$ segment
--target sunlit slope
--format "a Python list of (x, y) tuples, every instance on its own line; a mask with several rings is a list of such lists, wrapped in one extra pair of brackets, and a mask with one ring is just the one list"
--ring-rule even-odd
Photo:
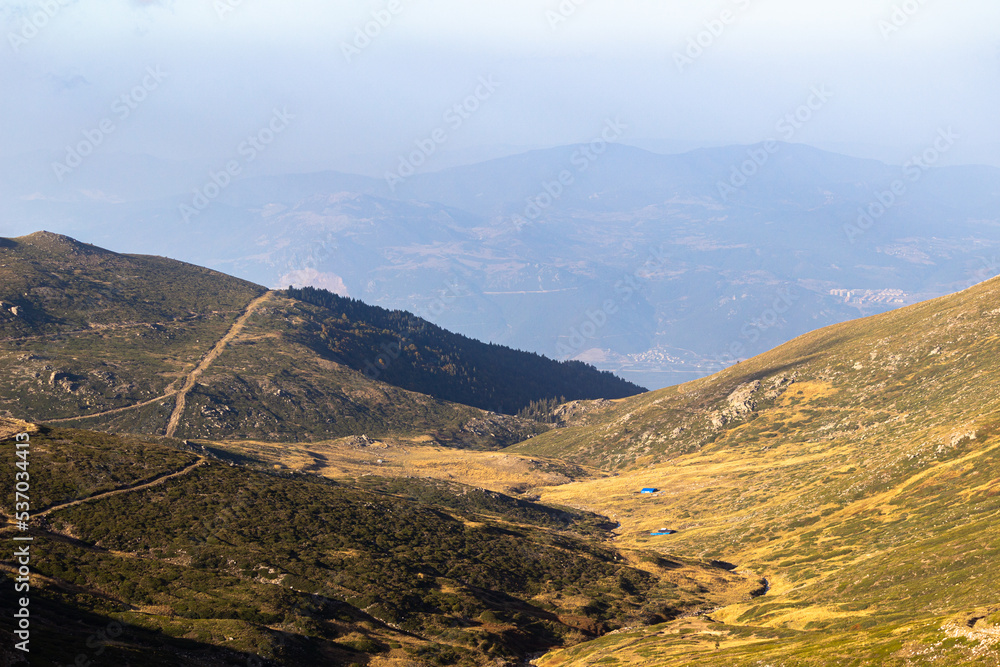
[[(622, 543), (727, 560), (770, 580), (769, 595), (711, 613), (713, 624), (678, 635), (679, 625), (610, 638), (548, 657), (541, 665), (594, 664), (598, 659), (625, 664), (759, 664), (930, 664), (944, 659), (956, 664), (998, 665), (1000, 594), (991, 574), (1000, 558), (1000, 439), (997, 435), (1000, 368), (1000, 282), (995, 280), (958, 294), (884, 315), (818, 331), (705, 380), (627, 400), (590, 415), (588, 424), (542, 435), (512, 449), (616, 469), (618, 476), (551, 488), (542, 493), (544, 501), (571, 504), (608, 514), (620, 521)], [(648, 534), (659, 527), (678, 529), (678, 535), (656, 538)], [(635, 494), (642, 486), (661, 489), (650, 497)]]
[(705, 379), (619, 401), (587, 415), (583, 424), (557, 430), (516, 446), (514, 450), (555, 456), (608, 469), (620, 469), (668, 462), (679, 455), (737, 447), (774, 447), (807, 442), (824, 452), (837, 443), (866, 442), (877, 449), (879, 440), (891, 434), (896, 441), (905, 433), (913, 444), (918, 437), (949, 449), (952, 436), (990, 427), (989, 409), (996, 404), (995, 380), (999, 379), (1000, 280), (993, 280), (960, 293), (885, 314), (821, 329)]

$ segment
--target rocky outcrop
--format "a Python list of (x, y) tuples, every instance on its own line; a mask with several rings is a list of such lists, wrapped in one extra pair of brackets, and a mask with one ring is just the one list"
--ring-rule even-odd
[(759, 401), (773, 401), (779, 398), (794, 381), (794, 376), (776, 376), (765, 381), (757, 380), (739, 385), (726, 399), (726, 406), (721, 410), (711, 414), (710, 419), (712, 426), (717, 429), (723, 428), (726, 424), (743, 420), (757, 412)]
[(605, 399), (597, 399), (595, 400), (574, 400), (560, 405), (553, 410), (552, 414), (559, 426), (565, 426), (578, 421), (588, 414), (604, 409), (613, 405), (612, 401)]
[(722, 410), (711, 415), (711, 422), (714, 428), (721, 428), (731, 422), (740, 420), (754, 412), (757, 406), (754, 395), (760, 388), (761, 382), (758, 380), (740, 385), (726, 398), (726, 406)]

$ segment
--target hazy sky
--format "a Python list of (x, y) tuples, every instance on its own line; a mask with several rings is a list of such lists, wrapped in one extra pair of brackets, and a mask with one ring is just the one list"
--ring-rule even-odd
[[(777, 136), (776, 122), (810, 100), (815, 108), (791, 140), (903, 161), (907, 150), (928, 146), (940, 127), (952, 126), (962, 138), (948, 162), (1000, 162), (1000, 4), (995, 0), (712, 0), (412, 0), (335, 2), (330, 0), (56, 0), (24, 2), (0, 0), (0, 24), (6, 33), (0, 51), (0, 156), (42, 149), (58, 151), (110, 120), (102, 150), (140, 153), (210, 163), (225, 163), (248, 136), (268, 127), (276, 108), (294, 116), (267, 150), (270, 163), (296, 169), (334, 168), (379, 174), (394, 166), (393, 158), (438, 131), (438, 146), (427, 168), (508, 151), (590, 140), (610, 117), (629, 125), (623, 142), (663, 149), (758, 141)], [(809, 99), (814, 88), (832, 93), (830, 100)]]

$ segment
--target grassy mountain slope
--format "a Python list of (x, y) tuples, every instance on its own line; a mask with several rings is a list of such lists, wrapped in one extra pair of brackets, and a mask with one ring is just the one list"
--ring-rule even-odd
[[(585, 639), (628, 624), (664, 621), (689, 608), (746, 595), (747, 583), (739, 576), (695, 559), (668, 560), (652, 554), (622, 554), (604, 541), (606, 528), (602, 517), (548, 507), (450, 484), (371, 479), (361, 486), (335, 484), (314, 478), (266, 474), (224, 464), (162, 442), (43, 427), (33, 429), (30, 462), (33, 499), (32, 594), (49, 609), (35, 627), (33, 664), (64, 664), (86, 649), (77, 630), (119, 625), (125, 631), (109, 645), (103, 659), (119, 664), (173, 664), (248, 664), (248, 656), (259, 656), (269, 664), (504, 664), (534, 651)], [(1, 443), (0, 484), (13, 485), (14, 442)], [(58, 612), (75, 631), (61, 637), (50, 616)], [(0, 567), (8, 580), (15, 565), (6, 555)], [(9, 540), (12, 526), (1, 529)]]
[[(122, 327), (135, 324), (150, 324), (221, 313), (235, 317), (253, 297), (263, 294), (264, 289), (252, 283), (196, 266), (159, 257), (122, 255), (55, 234), (41, 232), (16, 239), (0, 239), (0, 282), (4, 306), (0, 318), (0, 338), (67, 332), (109, 326)], [(18, 315), (11, 313), (11, 307), (18, 307)]]
[(264, 292), (262, 288), (215, 272), (161, 258), (123, 256), (52, 234), (40, 233), (18, 239), (0, 239), (0, 348), (5, 370), (0, 375), (0, 408), (28, 417), (51, 419), (126, 407), (161, 396), (221, 338), (250, 301)]
[(523, 420), (487, 413), (478, 409), (441, 400), (370, 379), (335, 360), (316, 352), (322, 314), (320, 308), (275, 293), (262, 305), (241, 331), (203, 374), (187, 398), (184, 421), (176, 433), (177, 437), (220, 438), (252, 438), (270, 440), (313, 440), (352, 435), (429, 435), (437, 441), (479, 448), (510, 444), (536, 433), (537, 427)]
[[(554, 431), (514, 447), (512, 451), (565, 458), (618, 470), (617, 476), (556, 487), (543, 494), (544, 501), (573, 504), (611, 515), (622, 523), (622, 543), (733, 562), (770, 580), (768, 596), (713, 612), (714, 623), (680, 633), (681, 625), (657, 628), (550, 655), (542, 666), (627, 662), (655, 655), (653, 664), (898, 665), (951, 663), (993, 665), (1000, 661), (1000, 602), (989, 572), (1000, 555), (1000, 398), (995, 389), (1000, 383), (1000, 280), (993, 280), (958, 294), (875, 317), (820, 330), (707, 379), (620, 402), (582, 417), (590, 423)], [(665, 524), (681, 532), (668, 538), (652, 538), (648, 532)], [(659, 487), (660, 493), (639, 500), (633, 492), (641, 486)]]
[[(308, 303), (205, 269), (157, 257), (121, 255), (43, 232), (0, 242), (0, 361), (0, 413), (109, 431), (213, 438), (240, 437), (274, 440), (312, 440), (358, 434), (430, 435), (434, 440), (454, 445), (492, 448), (511, 444), (535, 433), (540, 428), (527, 421), (498, 415), (448, 401), (521, 405), (540, 398), (559, 395), (574, 384), (589, 396), (630, 394), (640, 389), (585, 365), (567, 365), (458, 337), (405, 314), (389, 314), (351, 301), (349, 310), (376, 320), (355, 322), (316, 303)], [(378, 364), (383, 339), (393, 334), (384, 318), (397, 316), (421, 333), (378, 379), (365, 376), (366, 360)], [(517, 381), (503, 386), (503, 396), (493, 396), (474, 380), (480, 372), (495, 375), (513, 367)], [(438, 368), (442, 352), (450, 357)]]

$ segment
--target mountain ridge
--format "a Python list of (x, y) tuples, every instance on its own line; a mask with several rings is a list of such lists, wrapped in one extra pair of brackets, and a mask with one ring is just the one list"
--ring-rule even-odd
[[(769, 377), (784, 377), (799, 372), (813, 360), (824, 358), (822, 353), (844, 347), (845, 343), (855, 343), (872, 338), (871, 330), (878, 331), (882, 327), (889, 329), (901, 322), (914, 323), (913, 334), (931, 337), (937, 330), (927, 326), (920, 314), (931, 313), (933, 318), (942, 316), (937, 309), (946, 305), (950, 311), (959, 307), (955, 305), (971, 300), (992, 301), (996, 307), (991, 316), (1000, 313), (1000, 276), (986, 281), (956, 294), (941, 297), (888, 312), (821, 328), (779, 346), (770, 351), (731, 366), (712, 376), (626, 400), (616, 407), (616, 412), (633, 415), (635, 402), (659, 404), (669, 399), (692, 400), (691, 408), (727, 404), (740, 419), (748, 414), (739, 407), (750, 398), (737, 395), (739, 389), (755, 383), (759, 384)], [(559, 431), (531, 442), (530, 447), (542, 447), (547, 440), (565, 437), (569, 431)], [(721, 417), (724, 425), (726, 408), (718, 408), (714, 416)], [(857, 364), (861, 369), (865, 366), (860, 359)], [(932, 345), (928, 352), (940, 346)], [(567, 451), (560, 451), (561, 456), (566, 456)], [(774, 400), (775, 396), (763, 400)]]
[[(348, 302), (325, 293), (342, 312), (335, 314), (314, 297), (310, 303), (214, 271), (160, 257), (118, 254), (45, 232), (6, 241), (0, 248), (0, 301), (7, 305), (0, 314), (0, 343), (7, 363), (0, 409), (18, 415), (138, 433), (174, 433), (205, 437), (323, 438), (427, 428), (434, 437), (468, 443), (511, 442), (536, 432), (540, 427), (532, 422), (463, 405), (468, 403), (515, 412), (532, 401), (572, 394), (574, 398), (635, 394), (641, 389), (581, 364), (558, 363), (539, 356), (480, 343), (435, 327), (406, 313), (394, 313), (352, 302), (349, 318), (343, 308)], [(516, 382), (487, 387), (477, 380), (476, 366), (495, 374), (504, 365)]]
[[(904, 167), (847, 157), (802, 145), (777, 143), (772, 154), (752, 146), (722, 147), (665, 156), (613, 143), (581, 173), (572, 160), (576, 145), (411, 176), (394, 197), (378, 179), (341, 174), (253, 175), (233, 183), (198, 216), (198, 224), (184, 224), (177, 213), (177, 197), (96, 199), (95, 191), (112, 193), (116, 179), (95, 173), (85, 187), (91, 202), (59, 203), (44, 198), (10, 202), (0, 223), (75, 230), (102, 244), (176, 256), (274, 287), (325, 287), (380, 306), (419, 312), (443, 327), (480, 339), (562, 358), (561, 347), (622, 276), (636, 272), (653, 250), (669, 258), (668, 269), (637, 291), (626, 309), (571, 354), (646, 386), (666, 386), (719, 370), (719, 357), (736, 342), (745, 349), (737, 358), (752, 356), (817, 327), (952, 292), (999, 270), (996, 234), (1000, 170), (990, 167), (948, 166), (945, 153), (914, 181)], [(756, 326), (779, 290), (798, 294), (797, 305), (767, 327)], [(877, 220), (857, 222), (897, 180), (907, 188)], [(723, 197), (719, 190), (760, 150), (768, 154), (764, 165), (747, 167), (747, 182)], [(553, 185), (564, 171), (572, 179), (568, 185)], [(461, 296), (451, 299), (451, 285), (460, 285)], [(436, 307), (444, 295), (448, 308)]]

